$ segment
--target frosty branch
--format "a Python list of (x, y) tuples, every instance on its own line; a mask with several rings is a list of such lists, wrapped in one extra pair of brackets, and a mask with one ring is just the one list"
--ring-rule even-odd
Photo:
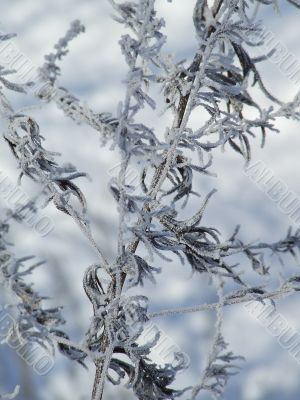
[[(41, 185), (45, 206), (52, 201), (58, 210), (73, 218), (97, 253), (98, 263), (87, 268), (83, 278), (83, 287), (92, 307), (92, 321), (81, 343), (76, 345), (58, 326), (63, 320), (57, 309), (41, 311), (41, 298), (23, 283), (23, 275), (29, 275), (33, 266), (20, 276), (15, 263), (8, 267), (6, 261), (1, 262), (4, 280), (13, 281), (17, 298), (21, 301), (19, 311), (23, 317), (26, 303), (26, 316), (35, 327), (34, 338), (40, 342), (56, 343), (63, 354), (83, 365), (87, 357), (93, 361), (96, 368), (91, 400), (102, 400), (106, 381), (118, 385), (125, 382), (138, 399), (157, 400), (184, 398), (195, 399), (204, 391), (208, 391), (214, 399), (221, 398), (230, 377), (238, 372), (240, 356), (233, 355), (222, 335), (223, 307), (252, 300), (272, 302), (299, 291), (300, 277), (291, 274), (274, 289), (269, 287), (267, 278), (273, 273), (268, 259), (275, 255), (286, 265), (285, 255), (297, 256), (300, 240), (299, 230), (289, 230), (285, 238), (275, 243), (260, 242), (244, 243), (239, 237), (239, 228), (234, 228), (231, 238), (224, 239), (217, 228), (202, 224), (205, 211), (215, 190), (206, 195), (195, 191), (195, 180), (201, 181), (201, 174), (215, 177), (212, 170), (214, 150), (218, 148), (237, 152), (248, 164), (254, 137), (260, 133), (263, 144), (275, 131), (278, 118), (299, 119), (300, 92), (287, 104), (273, 96), (266, 87), (256, 64), (267, 60), (270, 55), (254, 58), (252, 49), (263, 45), (265, 39), (258, 21), (259, 5), (273, 5), (273, 0), (216, 0), (211, 5), (205, 0), (195, 0), (193, 20), (198, 47), (190, 60), (178, 62), (164, 52), (167, 37), (163, 34), (164, 20), (157, 15), (154, 0), (141, 0), (121, 2), (110, 0), (115, 14), (113, 18), (131, 31), (121, 37), (120, 45), (128, 67), (124, 100), (119, 104), (116, 117), (106, 112), (96, 112), (82, 106), (76, 97), (57, 83), (60, 70), (58, 64), (67, 53), (69, 42), (85, 29), (77, 20), (55, 46), (55, 52), (46, 56), (40, 75), (53, 89), (52, 96), (45, 97), (54, 100), (64, 113), (77, 122), (90, 125), (101, 135), (101, 143), (122, 156), (120, 173), (111, 180), (110, 189), (118, 207), (119, 221), (114, 259), (107, 260), (100, 246), (95, 242), (87, 216), (87, 201), (75, 180), (85, 176), (70, 164), (58, 164), (57, 153), (46, 150), (37, 122), (33, 118), (14, 111), (2, 87), (0, 94), (1, 115), (5, 123), (4, 137), (17, 162), (21, 180), (27, 178)], [(148, 320), (155, 317), (214, 309), (216, 313), (215, 333), (205, 368), (198, 382), (178, 390), (173, 388), (177, 373), (187, 368), (182, 352), (174, 354), (175, 364), (158, 365), (148, 357), (159, 337), (141, 346), (138, 341)], [(146, 279), (154, 283), (165, 263), (174, 262), (174, 257), (191, 268), (194, 273), (208, 276), (219, 300), (214, 303), (185, 308), (149, 312), (151, 300), (144, 295), (142, 287)], [(167, 113), (172, 113), (173, 125), (153, 130), (141, 121), (139, 112), (145, 107), (156, 108), (156, 102), (150, 90), (157, 85), (160, 89)], [(203, 197), (202, 203), (190, 218), (182, 219), (181, 209), (189, 204), (191, 196)], [(127, 169), (133, 164), (138, 165), (140, 176), (138, 192), (127, 181)], [(27, 86), (12, 83), (2, 76), (12, 73), (1, 68), (0, 81), (6, 89), (24, 93)], [(251, 269), (262, 284), (256, 286), (242, 274)], [(269, 104), (266, 109), (259, 104), (255, 90), (264, 95)], [(196, 113), (200, 116), (197, 128), (191, 124), (191, 117)], [(44, 329), (43, 322), (52, 315), (51, 329)], [(231, 261), (237, 254), (243, 261), (242, 266)], [(23, 297), (22, 290), (30, 296), (30, 308)], [(131, 295), (131, 287), (139, 288), (139, 295)], [(42, 312), (44, 320), (36, 322), (36, 314)], [(150, 265), (158, 260), (162, 264), (156, 267)], [(28, 333), (17, 327), (22, 336)], [(7, 35), (0, 40), (9, 40)]]

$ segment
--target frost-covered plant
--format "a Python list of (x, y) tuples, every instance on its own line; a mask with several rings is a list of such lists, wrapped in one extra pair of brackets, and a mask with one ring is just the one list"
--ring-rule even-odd
[[(4, 137), (16, 159), (21, 178), (26, 177), (40, 184), (45, 206), (51, 201), (60, 210), (73, 218), (99, 255), (99, 263), (87, 268), (83, 278), (83, 286), (93, 310), (91, 323), (80, 345), (72, 342), (60, 326), (64, 321), (59, 308), (43, 309), (43, 300), (24, 279), (37, 265), (24, 269), (25, 260), (13, 257), (4, 238), (7, 222), (1, 225), (1, 280), (17, 299), (16, 306), (19, 314), (13, 332), (28, 340), (52, 346), (56, 342), (60, 352), (84, 365), (87, 358), (93, 360), (96, 368), (92, 400), (102, 400), (105, 382), (109, 381), (115, 385), (126, 383), (138, 399), (147, 400), (183, 398), (194, 399), (205, 390), (215, 399), (222, 397), (228, 379), (239, 371), (241, 357), (230, 352), (222, 332), (222, 307), (251, 300), (274, 302), (299, 290), (300, 276), (292, 275), (281, 282), (276, 290), (269, 287), (267, 278), (271, 273), (268, 263), (269, 252), (281, 258), (287, 253), (296, 254), (300, 245), (300, 231), (289, 230), (286, 237), (277, 243), (244, 243), (239, 237), (239, 227), (233, 229), (232, 237), (226, 239), (215, 227), (203, 225), (202, 219), (214, 190), (207, 194), (194, 191), (195, 182), (202, 174), (212, 176), (213, 154), (218, 147), (231, 149), (241, 155), (247, 164), (251, 157), (251, 139), (258, 134), (262, 134), (262, 144), (276, 129), (276, 120), (281, 117), (299, 120), (300, 92), (287, 104), (275, 98), (265, 86), (256, 65), (267, 59), (271, 53), (261, 57), (252, 56), (254, 49), (263, 46), (265, 38), (257, 16), (260, 4), (273, 5), (273, 0), (215, 0), (211, 5), (205, 0), (195, 0), (193, 19), (197, 40), (197, 51), (190, 61), (176, 61), (163, 51), (167, 38), (163, 32), (165, 22), (155, 11), (155, 0), (111, 1), (116, 21), (130, 30), (120, 38), (120, 45), (128, 67), (124, 100), (119, 104), (117, 116), (96, 112), (81, 105), (79, 100), (66, 89), (59, 86), (60, 69), (57, 64), (66, 53), (69, 42), (85, 29), (77, 20), (55, 46), (55, 52), (45, 57), (45, 63), (41, 69), (41, 77), (50, 83), (53, 89), (52, 95), (44, 98), (56, 102), (67, 116), (80, 123), (87, 123), (99, 133), (102, 145), (107, 144), (121, 155), (121, 171), (111, 180), (110, 189), (119, 210), (119, 224), (117, 250), (114, 259), (106, 260), (100, 247), (94, 240), (87, 217), (86, 200), (76, 181), (85, 175), (70, 164), (58, 164), (58, 154), (47, 150), (39, 127), (32, 117), (15, 112), (1, 88), (1, 115), (6, 125)], [(148, 320), (160, 316), (208, 310), (216, 310), (215, 336), (202, 375), (193, 386), (175, 389), (173, 385), (178, 372), (188, 368), (184, 355), (179, 352), (173, 355), (177, 363), (158, 365), (150, 358), (150, 352), (159, 339), (159, 333), (147, 343), (139, 343)], [(143, 294), (142, 288), (145, 280), (155, 281), (166, 262), (172, 262), (174, 254), (183, 265), (188, 265), (194, 273), (207, 275), (219, 298), (219, 302), (186, 308), (149, 312), (150, 299)], [(155, 86), (159, 88), (167, 111), (172, 112), (173, 123), (157, 132), (145, 125), (140, 119), (139, 112), (146, 107), (156, 108), (156, 103), (148, 90)], [(254, 285), (243, 275), (241, 266), (233, 263), (232, 258), (236, 255), (244, 256), (261, 282)], [(181, 210), (193, 195), (204, 197), (201, 205), (190, 218), (182, 219)], [(9, 90), (24, 91), (27, 87), (12, 83), (2, 76), (12, 73), (1, 67), (0, 82)], [(127, 181), (127, 171), (132, 164), (138, 165), (140, 181), (137, 188)], [(190, 122), (190, 116), (201, 111), (202, 125), (194, 129)], [(257, 100), (257, 90), (267, 98), (270, 106), (263, 108)], [(159, 257), (161, 265), (150, 265), (155, 255)], [(130, 290), (133, 286), (141, 293), (133, 296)], [(8, 40), (10, 36), (1, 35), (0, 40)], [(300, 8), (299, 2), (291, 1), (296, 7)]]

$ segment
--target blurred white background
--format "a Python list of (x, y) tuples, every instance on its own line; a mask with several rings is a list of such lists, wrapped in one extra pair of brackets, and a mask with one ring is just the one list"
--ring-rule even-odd
[[(86, 27), (86, 32), (72, 42), (69, 53), (62, 63), (60, 83), (97, 111), (115, 113), (118, 103), (124, 96), (123, 80), (128, 70), (120, 51), (118, 41), (124, 30), (111, 17), (112, 8), (106, 0), (43, 0), (1, 0), (2, 31), (18, 33), (14, 43), (38, 66), (43, 63), (43, 56), (52, 51), (52, 47), (68, 28), (71, 21), (79, 18)], [(62, 152), (62, 162), (72, 162), (81, 171), (88, 172), (93, 181), (80, 179), (81, 186), (87, 198), (90, 219), (95, 237), (110, 259), (115, 253), (116, 247), (117, 211), (107, 186), (110, 177), (108, 171), (118, 163), (118, 156), (106, 147), (100, 147), (98, 134), (89, 127), (76, 125), (52, 104), (42, 105), (31, 96), (9, 94), (16, 110), (25, 110), (36, 118), (48, 149)], [(15, 244), (15, 252), (20, 256), (33, 254), (47, 261), (47, 266), (34, 272), (33, 279), (42, 294), (53, 298), (52, 304), (64, 306), (64, 314), (68, 322), (66, 329), (74, 340), (79, 340), (87, 327), (92, 310), (82, 288), (82, 276), (86, 267), (97, 260), (95, 254), (72, 220), (52, 207), (43, 211), (53, 219), (56, 229), (44, 239), (25, 225), (13, 225), (10, 237)], [(242, 305), (225, 309), (224, 334), (233, 351), (248, 358), (241, 373), (231, 380), (225, 395), (225, 400), (295, 400), (300, 398), (300, 365), (254, 320), (247, 314)], [(242, 226), (241, 233), (245, 240), (261, 239), (265, 241), (277, 240), (284, 236), (290, 223), (287, 217), (279, 212), (275, 204), (250, 181), (243, 172), (243, 159), (228, 149), (225, 153), (218, 152), (215, 156), (214, 171), (218, 174), (218, 178), (198, 179), (200, 191), (205, 194), (213, 187), (219, 188), (207, 210), (204, 222), (219, 229), (227, 238), (239, 222)], [(54, 370), (44, 377), (38, 377), (11, 349), (1, 346), (0, 383), (1, 391), (9, 391), (17, 383), (21, 384), (20, 400), (54, 400), (89, 399), (93, 377), (93, 365), (87, 373), (80, 365), (73, 364), (58, 354)], [(160, 319), (155, 322), (191, 357), (193, 369), (179, 379), (188, 385), (199, 377), (212, 336), (214, 320), (213, 313), (198, 314)], [(300, 138), (298, 123), (281, 121), (279, 125), (281, 133), (268, 136), (265, 149), (260, 149), (260, 137), (253, 141), (253, 161), (262, 159), (290, 189), (300, 196), (300, 183), (298, 179)], [(183, 268), (177, 260), (165, 266), (156, 287), (149, 285), (144, 289), (153, 297), (152, 309), (196, 304), (214, 299), (207, 291), (207, 282), (203, 277), (191, 276), (189, 267)], [(191, 17), (195, 0), (174, 0), (171, 4), (164, 0), (157, 0), (158, 11), (166, 20), (166, 31), (169, 39), (165, 49), (178, 59), (191, 59), (196, 45)], [(299, 11), (280, 0), (281, 13), (270, 9), (262, 11), (265, 23), (299, 60)], [(258, 66), (268, 86), (273, 93), (285, 100), (291, 99), (298, 89), (270, 61)], [(279, 310), (292, 326), (300, 330), (299, 308), (300, 298), (295, 296), (280, 305)], [(15, 161), (2, 141), (0, 151), (0, 169), (8, 174), (11, 179), (16, 179)], [(145, 112), (146, 123), (162, 133), (168, 121), (168, 114), (161, 117), (159, 109), (152, 113)], [(132, 395), (120, 387), (114, 388), (108, 383), (104, 399), (131, 399)], [(192, 214), (200, 200), (194, 199), (186, 213)], [(209, 394), (204, 394), (200, 399), (210, 399)], [(295, 262), (291, 259), (287, 259), (287, 264)]]

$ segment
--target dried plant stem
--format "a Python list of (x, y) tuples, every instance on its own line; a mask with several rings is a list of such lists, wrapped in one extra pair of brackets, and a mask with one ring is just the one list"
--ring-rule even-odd
[[(109, 0), (116, 14), (115, 20), (127, 27), (119, 42), (128, 67), (125, 97), (119, 104), (116, 119), (109, 113), (98, 113), (85, 106), (66, 89), (56, 88), (60, 69), (57, 63), (68, 53), (68, 43), (86, 28), (78, 21), (74, 21), (64, 36), (60, 38), (41, 69), (45, 82), (50, 81), (52, 100), (74, 121), (88, 124), (102, 135), (102, 144), (112, 141), (111, 149), (118, 149), (121, 156), (121, 170), (110, 182), (111, 191), (118, 204), (119, 222), (116, 251), (113, 261), (108, 261), (93, 236), (86, 214), (87, 202), (76, 180), (87, 175), (69, 163), (59, 163), (56, 158), (60, 154), (46, 149), (39, 127), (33, 118), (13, 110), (1, 87), (24, 93), (27, 86), (8, 81), (5, 76), (13, 72), (0, 65), (0, 116), (5, 122), (4, 138), (17, 161), (21, 172), (19, 182), (23, 176), (41, 185), (45, 205), (52, 201), (57, 209), (72, 217), (97, 253), (97, 262), (86, 268), (83, 279), (83, 288), (93, 307), (93, 315), (84, 339), (79, 343), (73, 343), (61, 327), (65, 321), (59, 307), (43, 308), (43, 298), (24, 280), (40, 263), (24, 265), (30, 258), (16, 259), (9, 250), (5, 238), (9, 220), (24, 221), (21, 210), (37, 212), (37, 201), (31, 201), (0, 223), (1, 254), (0, 273), (2, 280), (17, 298), (18, 316), (15, 326), (17, 335), (54, 349), (54, 344), (67, 357), (85, 367), (87, 358), (94, 362), (96, 371), (90, 400), (103, 400), (106, 381), (119, 385), (128, 376), (128, 386), (139, 399), (174, 399), (191, 390), (191, 398), (195, 399), (204, 390), (209, 392), (213, 399), (219, 399), (224, 392), (228, 379), (240, 368), (234, 361), (242, 358), (229, 350), (221, 329), (224, 305), (272, 301), (287, 297), (300, 290), (300, 275), (281, 276), (276, 291), (271, 285), (270, 272), (274, 267), (265, 258), (276, 255), (282, 264), (282, 256), (290, 254), (295, 257), (300, 250), (300, 229), (289, 229), (283, 240), (273, 243), (255, 241), (244, 243), (239, 234), (239, 227), (226, 241), (218, 229), (203, 222), (205, 208), (215, 189), (205, 197), (200, 208), (187, 219), (180, 210), (188, 204), (191, 195), (204, 196), (195, 183), (194, 174), (216, 176), (211, 169), (215, 149), (229, 147), (242, 156), (247, 164), (251, 158), (251, 137), (261, 132), (264, 141), (266, 133), (278, 131), (274, 121), (281, 116), (300, 121), (300, 97), (299, 92), (290, 103), (283, 103), (267, 91), (255, 64), (270, 57), (271, 52), (262, 57), (253, 57), (251, 48), (265, 44), (265, 37), (259, 37), (261, 29), (251, 8), (258, 9), (250, 0), (214, 0), (213, 4), (205, 0), (194, 0), (193, 21), (198, 49), (190, 65), (162, 52), (167, 37), (163, 31), (165, 22), (154, 9), (155, 0)], [(158, 364), (152, 354), (162, 332), (158, 331), (153, 340), (139, 344), (150, 318), (214, 310), (217, 316), (213, 341), (204, 370), (197, 383), (191, 387), (178, 390), (173, 387), (178, 373), (187, 367), (185, 356), (181, 351), (173, 353), (177, 363)], [(219, 302), (188, 307), (149, 312), (149, 299), (147, 295), (129, 289), (143, 286), (145, 281), (155, 283), (162, 266), (153, 255), (171, 263), (175, 254), (183, 264), (188, 263), (193, 272), (210, 278), (209, 284), (216, 282)], [(159, 84), (166, 108), (174, 110), (173, 123), (166, 128), (164, 141), (156, 131), (145, 124), (140, 113), (145, 106), (154, 109), (156, 104), (151, 87)], [(248, 273), (243, 274), (235, 255), (245, 257), (259, 280), (253, 281)], [(130, 182), (128, 174), (133, 166), (141, 167), (140, 188)], [(266, 108), (256, 101), (253, 85), (274, 104)], [(136, 253), (140, 242), (149, 253), (153, 260)], [(13, 36), (0, 34), (0, 42)], [(257, 0), (269, 5), (277, 0)], [(194, 128), (194, 120), (200, 113), (201, 119)]]
[[(209, 39), (215, 29), (209, 29), (208, 34), (208, 41), (202, 57), (197, 53), (193, 61), (192, 66), (196, 68), (197, 71), (192, 79), (192, 88), (190, 92), (180, 98), (176, 115), (173, 125), (173, 131), (181, 132), (186, 128), (193, 106), (194, 99), (201, 85), (201, 82), (205, 72), (205, 65), (201, 65), (201, 62), (204, 57), (209, 59), (209, 55), (212, 50), (209, 44)], [(177, 136), (171, 141), (170, 146), (165, 155), (164, 159), (156, 171), (150, 186), (148, 195), (155, 204), (156, 197), (166, 178), (173, 161), (178, 143)], [(96, 372), (93, 389), (92, 400), (101, 400), (103, 393), (103, 387), (99, 391), (99, 382), (104, 382), (104, 376), (106, 373), (106, 368), (103, 368), (103, 361), (100, 361), (96, 368)], [(127, 245), (127, 251), (134, 253), (137, 249), (139, 242), (139, 238), (137, 238)], [(120, 283), (122, 289), (127, 274), (121, 273)], [(147, 201), (142, 209), (150, 211), (152, 207)], [(215, 15), (216, 16), (221, 6), (222, 1), (218, 0)], [(127, 109), (129, 109), (129, 100), (127, 95), (125, 104)], [(122, 176), (125, 177), (125, 172), (122, 170)], [(114, 281), (112, 286), (116, 286), (116, 282)], [(143, 222), (139, 219), (138, 224)]]
[[(194, 97), (200, 86), (202, 75), (204, 73), (205, 67), (200, 68), (203, 56), (197, 53), (194, 57), (189, 69), (192, 70), (197, 71), (192, 79), (193, 88), (185, 95), (181, 95), (178, 105), (175, 119), (173, 123), (173, 130), (178, 128), (181, 132), (186, 126), (192, 109)], [(152, 200), (154, 202), (160, 189), (166, 178), (171, 165), (178, 142), (176, 138), (172, 140), (163, 160), (156, 171), (149, 188), (148, 195)], [(134, 253), (137, 249), (140, 239), (136, 238), (127, 246), (127, 251)], [(216, 17), (224, 0), (216, 0), (213, 7), (213, 16)], [(145, 203), (143, 210), (145, 211), (151, 211), (151, 204)], [(212, 34), (215, 28), (210, 27), (208, 31), (208, 39)], [(137, 224), (143, 223), (140, 219)], [(209, 47), (207, 43), (205, 52)]]
[[(238, 304), (247, 302), (252, 301), (273, 300), (285, 298), (290, 296), (296, 293), (295, 289), (291, 287), (287, 287), (282, 289), (281, 289), (255, 297), (251, 294), (244, 296), (227, 299), (224, 300), (224, 306)], [(210, 304), (205, 304), (197, 305), (190, 307), (181, 308), (170, 310), (171, 309), (149, 313), (148, 316), (150, 318), (155, 318), (165, 316), (169, 316), (188, 313), (192, 313), (204, 311), (217, 309), (219, 307), (219, 303), (212, 303)]]
[[(96, 371), (92, 394), (92, 400), (102, 400), (106, 374), (109, 366), (111, 356), (113, 353), (113, 349), (110, 345), (107, 349), (108, 341), (107, 331), (103, 331), (102, 348), (105, 352), (106, 355), (105, 360), (99, 360), (96, 364)], [(120, 271), (117, 271), (117, 276), (113, 277), (111, 285), (110, 284), (111, 293), (113, 293), (115, 298), (121, 295), (122, 290), (126, 277), (126, 275)], [(130, 103), (132, 94), (128, 87), (127, 90), (124, 105), (124, 111), (118, 125), (116, 133), (117, 135), (121, 135), (130, 110)], [(145, 26), (149, 23), (154, 5), (155, 0), (149, 0), (148, 7), (144, 23), (141, 27), (139, 34), (141, 43), (145, 40), (144, 33)], [(122, 152), (122, 167), (120, 173), (119, 179), (122, 186), (125, 187), (125, 181), (127, 166), (128, 164), (127, 155)], [(119, 236), (118, 245), (119, 255), (122, 251), (123, 241), (123, 233), (124, 215), (120, 212), (119, 229)], [(120, 207), (122, 207), (124, 200), (123, 190), (120, 190)], [(133, 69), (137, 63), (138, 54), (136, 54), (132, 66)]]

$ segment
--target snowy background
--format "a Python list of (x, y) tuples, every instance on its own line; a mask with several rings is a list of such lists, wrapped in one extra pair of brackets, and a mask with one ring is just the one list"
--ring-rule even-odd
[[(49, 53), (59, 37), (63, 36), (71, 21), (79, 18), (86, 27), (86, 32), (72, 42), (69, 55), (63, 61), (60, 83), (98, 112), (115, 112), (119, 101), (124, 98), (122, 81), (127, 71), (127, 67), (120, 53), (118, 41), (123, 32), (121, 26), (112, 20), (110, 6), (106, 0), (13, 0), (1, 0), (1, 30), (18, 34), (14, 42), (37, 67), (43, 63), (43, 56)], [(80, 186), (86, 195), (92, 228), (97, 241), (109, 257), (113, 257), (116, 247), (117, 211), (107, 187), (110, 177), (109, 170), (118, 164), (117, 155), (100, 146), (98, 134), (87, 126), (77, 126), (52, 104), (42, 105), (32, 96), (10, 94), (15, 109), (24, 110), (34, 116), (39, 124), (48, 149), (62, 152), (62, 161), (74, 163), (80, 171), (88, 172), (93, 181), (82, 179)], [(51, 207), (42, 211), (53, 219), (56, 228), (44, 239), (25, 225), (13, 225), (11, 235), (16, 253), (21, 256), (31, 254), (47, 261), (47, 267), (34, 272), (33, 279), (41, 293), (53, 298), (53, 304), (62, 304), (67, 321), (66, 329), (74, 340), (79, 340), (88, 325), (91, 307), (82, 288), (82, 276), (86, 267), (96, 261), (96, 255), (71, 219)], [(300, 399), (300, 366), (258, 323), (250, 317), (242, 306), (234, 306), (225, 310), (224, 334), (234, 352), (245, 356), (247, 360), (240, 374), (232, 378), (226, 392), (225, 399), (255, 400)], [(285, 235), (290, 222), (277, 208), (275, 204), (251, 182), (243, 172), (243, 161), (235, 152), (216, 153), (214, 168), (219, 177), (199, 181), (204, 194), (216, 186), (219, 190), (210, 203), (205, 218), (208, 225), (218, 227), (226, 238), (232, 233), (236, 224), (241, 223), (243, 236), (247, 241), (260, 238), (264, 241), (278, 240)], [(93, 377), (93, 366), (88, 372), (58, 354), (54, 370), (40, 378), (11, 350), (3, 345), (0, 355), (0, 392), (10, 391), (17, 382), (21, 384), (20, 400), (81, 400), (89, 398)], [(212, 336), (214, 321), (212, 312), (160, 319), (155, 322), (190, 356), (193, 367), (189, 374), (180, 377), (181, 383), (193, 382), (199, 377)], [(268, 138), (266, 148), (261, 151), (259, 138), (253, 141), (253, 160), (263, 160), (290, 189), (300, 196), (300, 183), (298, 179), (300, 139), (299, 124), (283, 121), (279, 125), (281, 133)], [(156, 287), (149, 285), (145, 288), (153, 296), (152, 309), (198, 304), (212, 299), (207, 291), (207, 283), (202, 276), (190, 278), (190, 270), (175, 262), (165, 266)], [(172, 5), (164, 0), (157, 0), (159, 13), (166, 19), (166, 32), (169, 38), (166, 50), (176, 56), (176, 60), (192, 58), (196, 44), (191, 20), (194, 1), (173, 0)], [(269, 9), (261, 11), (266, 24), (299, 60), (299, 11), (280, 1), (281, 13)], [(271, 63), (267, 62), (259, 67), (267, 85), (276, 96), (288, 101), (299, 89)], [(295, 296), (281, 303), (279, 310), (300, 333), (299, 297)], [(0, 153), (0, 167), (12, 180), (16, 179), (15, 163), (5, 144), (1, 142)], [(160, 130), (169, 122), (167, 114), (160, 117), (160, 109), (152, 113), (144, 112), (150, 127)], [(130, 393), (120, 387), (114, 388), (108, 383), (104, 399), (132, 399)], [(197, 200), (192, 200), (190, 211), (197, 207)], [(208, 394), (199, 398), (208, 399)], [(7, 205), (0, 198), (2, 206)]]

